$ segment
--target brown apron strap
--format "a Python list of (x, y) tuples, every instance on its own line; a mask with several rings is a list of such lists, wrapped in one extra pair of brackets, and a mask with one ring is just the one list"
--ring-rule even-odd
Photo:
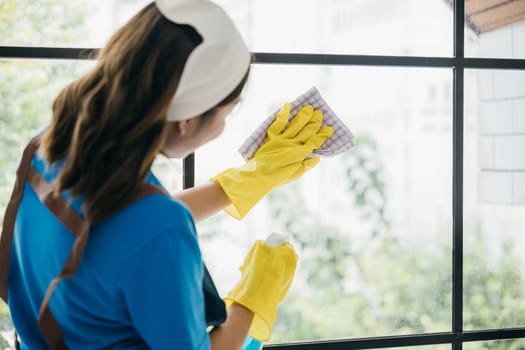
[(16, 179), (10, 200), (6, 208), (2, 227), (2, 231), (0, 239), (0, 296), (7, 304), (7, 299), (9, 266), (13, 236), (14, 232), (14, 227), (19, 206), (23, 195), (24, 187), (27, 175), (31, 167), (31, 163), (33, 156), (38, 148), (40, 136), (37, 136), (26, 146), (16, 174)]
[[(59, 325), (49, 309), (49, 301), (58, 283), (63, 279), (73, 276), (76, 272), (85, 248), (89, 236), (90, 224), (87, 220), (82, 222), (80, 230), (76, 236), (73, 247), (59, 275), (53, 279), (48, 287), (43, 301), (40, 307), (38, 321), (39, 327), (50, 349), (67, 349), (62, 336)], [(61, 198), (57, 200), (62, 200)]]
[(74, 236), (78, 237), (83, 228), (85, 222), (79, 214), (69, 206), (67, 202), (60, 197), (54, 196), (54, 192), (55, 186), (50, 183), (35, 169), (31, 167), (28, 173), (27, 181), (35, 192), (40, 200), (59, 220)]
[[(0, 295), (7, 303), (7, 287), (9, 268), (9, 264), (15, 220), (23, 193), (24, 184), (27, 180), (39, 199), (72, 234), (76, 237), (71, 251), (59, 275), (52, 280), (46, 291), (44, 299), (40, 307), (38, 321), (39, 327), (50, 349), (67, 349), (61, 333), (60, 328), (49, 307), (49, 301), (56, 287), (61, 280), (73, 276), (76, 272), (89, 237), (91, 222), (82, 218), (63, 198), (54, 195), (54, 186), (41, 176), (31, 165), (31, 161), (39, 146), (39, 136), (32, 140), (25, 150), (17, 174), (17, 178), (11, 199), (6, 210), (0, 245)], [(144, 184), (133, 199), (134, 202), (150, 194), (166, 194), (163, 190), (151, 184)]]

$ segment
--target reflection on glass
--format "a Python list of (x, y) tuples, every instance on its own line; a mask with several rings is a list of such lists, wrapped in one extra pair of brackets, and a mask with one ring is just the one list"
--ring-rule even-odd
[(465, 56), (496, 58), (525, 58), (525, 7), (522, 1), (507, 1), (503, 0), (483, 1), (467, 0), (465, 3), (466, 28), (465, 26)]
[[(433, 55), (448, 56), (452, 55), (452, 9), (446, 0), (303, 0), (217, 0), (235, 20), (252, 51), (334, 53), (429, 56)], [(18, 0), (6, 0), (0, 3), (0, 45), (100, 47), (104, 45), (111, 33), (150, 1), (144, 0), (102, 0), (86, 1), (47, 0), (35, 2)]]
[(238, 276), (237, 269), (253, 241), (275, 231), (291, 235), (300, 255), (298, 272), (290, 294), (282, 305), (272, 341), (285, 341), (443, 331), (450, 331), (451, 250), (451, 129), (451, 71), (438, 69), (391, 69), (281, 66), (254, 66), (240, 112), (229, 121), (224, 135), (196, 153), (197, 182), (203, 182), (226, 167), (241, 164), (242, 160), (235, 150), (257, 125), (286, 101), (294, 98), (314, 85), (355, 134), (357, 146), (346, 154), (330, 159), (325, 159), (299, 181), (272, 192), (241, 223), (221, 214), (200, 225), (199, 230), (205, 258), (223, 293), (232, 287)]
[(525, 72), (513, 71), (467, 71), (465, 77), (465, 124), (464, 201), (464, 329), (477, 329), (525, 326), (525, 259), (523, 253), (525, 246), (525, 161), (522, 150), (525, 146), (525, 88), (522, 83), (525, 78)]
[(521, 339), (513, 339), (507, 340), (503, 339), (505, 340), (500, 340), (480, 342), (469, 342), (463, 344), (463, 349), (466, 350), (520, 350), (525, 348), (525, 340)]

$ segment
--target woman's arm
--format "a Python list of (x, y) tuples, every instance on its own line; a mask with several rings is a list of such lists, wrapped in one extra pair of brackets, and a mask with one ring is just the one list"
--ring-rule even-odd
[[(226, 321), (218, 327), (214, 328), (210, 334), (211, 350), (233, 350), (241, 349), (247, 336), (253, 317), (253, 312), (239, 304), (235, 303), (229, 307)], [(210, 182), (205, 184), (185, 190), (175, 194), (174, 197), (182, 202), (189, 208), (193, 215), (195, 222), (201, 221), (222, 210), (232, 203), (222, 189), (216, 182)]]
[(253, 318), (253, 313), (242, 305), (234, 303), (228, 310), (227, 320), (220, 326), (215, 328), (210, 334), (211, 350), (240, 350), (245, 340)]
[(190, 210), (193, 215), (195, 222), (201, 221), (226, 208), (231, 202), (222, 189), (216, 182), (209, 182), (208, 183), (184, 190), (173, 195), (173, 197), (184, 203)]

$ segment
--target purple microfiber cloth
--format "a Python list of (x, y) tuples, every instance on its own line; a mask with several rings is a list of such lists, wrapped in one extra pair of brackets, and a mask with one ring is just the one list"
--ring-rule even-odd
[[(323, 112), (323, 126), (330, 126), (334, 128), (334, 134), (318, 149), (313, 152), (311, 156), (331, 157), (339, 154), (353, 147), (353, 134), (328, 105), (315, 87), (313, 87), (290, 103), (291, 104), (290, 121), (302, 107), (309, 104)], [(268, 128), (274, 120), (279, 110), (267, 118), (245, 141), (239, 149), (239, 153), (247, 160), (251, 159), (258, 149), (264, 144), (266, 137), (266, 132)]]

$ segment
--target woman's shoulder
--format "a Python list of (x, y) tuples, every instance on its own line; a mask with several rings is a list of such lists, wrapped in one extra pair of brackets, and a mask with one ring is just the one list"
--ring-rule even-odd
[(196, 230), (191, 213), (183, 204), (167, 195), (161, 194), (151, 194), (132, 203), (96, 225), (95, 233), (90, 239), (99, 252), (105, 246), (113, 252), (118, 251), (127, 256), (154, 242), (162, 242), (168, 240), (174, 240), (178, 242), (198, 242)]
[(142, 210), (149, 213), (154, 216), (159, 216), (168, 218), (178, 217), (193, 221), (193, 218), (189, 209), (185, 204), (168, 194), (151, 194), (138, 201), (139, 206), (143, 206)]
[(132, 203), (121, 211), (120, 214), (127, 217), (133, 221), (150, 224), (152, 227), (156, 227), (160, 229), (164, 226), (172, 227), (173, 226), (183, 228), (190, 226), (194, 228), (194, 221), (191, 212), (185, 204), (167, 194), (154, 193), (146, 196)]
[[(157, 188), (158, 190), (143, 198), (144, 200), (141, 205), (145, 211), (152, 211), (151, 215), (155, 216), (158, 215), (172, 222), (174, 217), (181, 219), (186, 219), (187, 222), (194, 226), (193, 217), (188, 207), (182, 202), (171, 196), (157, 177), (151, 171), (146, 178), (146, 183)], [(138, 200), (139, 204), (142, 200)]]

